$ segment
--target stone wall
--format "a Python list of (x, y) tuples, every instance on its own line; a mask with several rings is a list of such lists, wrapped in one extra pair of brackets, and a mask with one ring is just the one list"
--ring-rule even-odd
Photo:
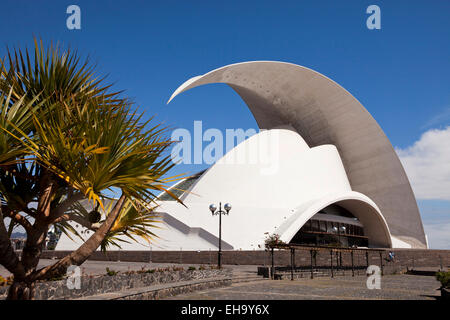
[[(381, 254), (381, 258), (378, 250), (361, 250), (354, 250), (354, 265), (366, 265), (366, 252), (368, 253), (369, 259), (369, 264), (373, 264), (380, 265), (381, 260), (388, 267), (395, 267), (401, 269), (423, 267), (437, 267), (441, 265), (444, 267), (450, 266), (450, 250), (401, 249), (394, 249), (390, 250), (380, 249)], [(166, 263), (199, 264), (217, 264), (217, 251), (113, 251), (105, 253), (97, 251), (90, 258), (90, 260), (105, 261), (120, 261)], [(260, 251), (223, 251), (222, 258), (222, 264), (227, 265), (271, 265), (271, 257), (270, 252)], [(311, 262), (311, 258), (309, 250), (296, 250), (295, 255), (295, 264), (298, 266), (309, 266)], [(275, 255), (274, 260), (276, 265), (290, 265), (290, 252), (286, 250), (275, 250)], [(317, 265), (330, 265), (331, 261), (330, 250), (324, 249), (318, 251), (316, 257)], [(66, 251), (45, 251), (41, 258), (61, 258), (70, 253)], [(351, 256), (349, 252), (344, 252), (342, 255), (342, 265), (351, 266)], [(394, 262), (387, 262), (389, 250), (395, 253), (395, 258)], [(333, 258), (333, 264), (336, 265), (336, 256), (334, 253)]]
[(145, 291), (133, 294), (125, 294), (117, 298), (114, 298), (114, 300), (157, 300), (176, 295), (190, 293), (196, 291), (203, 290), (231, 285), (233, 280), (229, 278), (227, 279), (220, 279), (189, 284), (181, 285), (176, 285), (169, 287), (161, 289)]
[[(80, 289), (69, 289), (67, 285), (67, 280), (39, 282), (36, 286), (36, 299), (41, 300), (71, 299), (111, 292), (121, 291), (126, 289), (146, 287), (159, 284), (202, 279), (231, 278), (232, 274), (231, 269), (206, 269), (204, 270), (158, 271), (150, 272), (119, 273), (113, 276), (106, 275), (92, 276), (81, 276), (81, 282)], [(0, 299), (5, 299), (7, 294), (8, 287), (0, 287)]]

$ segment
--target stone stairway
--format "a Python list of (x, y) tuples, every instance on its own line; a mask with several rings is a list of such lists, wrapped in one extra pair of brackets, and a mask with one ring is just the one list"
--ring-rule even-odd
[(256, 281), (260, 281), (267, 280), (267, 278), (265, 278), (261, 275), (258, 275), (257, 272), (243, 271), (241, 271), (233, 270), (232, 281), (233, 285), (235, 283), (239, 283)]

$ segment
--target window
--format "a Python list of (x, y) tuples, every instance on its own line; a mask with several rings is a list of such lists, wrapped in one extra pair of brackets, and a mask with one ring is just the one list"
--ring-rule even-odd
[(320, 225), (320, 231), (322, 232), (326, 232), (327, 230), (327, 225), (326, 221), (319, 221)]

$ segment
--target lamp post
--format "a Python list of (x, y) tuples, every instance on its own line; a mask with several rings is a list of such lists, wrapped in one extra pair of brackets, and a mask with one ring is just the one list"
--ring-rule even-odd
[(338, 238), (338, 242), (340, 246), (340, 238), (339, 231), (338, 227), (334, 226), (333, 225), (332, 231), (333, 233), (337, 233)]
[[(345, 235), (346, 227), (344, 226), (340, 226), (338, 232), (339, 242), (339, 246), (342, 247), (343, 247), (342, 243), (341, 242), (341, 233), (344, 233)], [(339, 264), (341, 268), (342, 266), (342, 253), (343, 252), (339, 251)]]
[[(340, 226), (339, 230), (340, 228), (340, 234), (343, 234), (345, 236), (346, 231), (346, 227), (344, 226)], [(347, 247), (348, 245), (348, 240), (347, 242)]]
[(220, 270), (221, 266), (221, 253), (222, 255), (221, 248), (221, 218), (222, 214), (227, 214), (228, 216), (230, 209), (231, 211), (231, 205), (227, 203), (224, 206), (225, 211), (222, 210), (222, 206), (220, 201), (219, 203), (219, 207), (218, 211), (216, 205), (212, 204), (209, 207), (209, 209), (214, 217), (214, 215), (219, 215), (219, 242), (218, 261), (218, 267)]

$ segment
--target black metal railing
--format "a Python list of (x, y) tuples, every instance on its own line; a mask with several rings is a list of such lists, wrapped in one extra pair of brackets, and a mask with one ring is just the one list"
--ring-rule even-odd
[[(347, 271), (351, 271), (351, 275), (354, 276), (362, 270), (367, 270), (370, 264), (369, 255), (376, 254), (382, 276), (383, 274), (383, 255), (386, 251), (382, 249), (366, 248), (348, 248), (324, 246), (309, 246), (289, 244), (273, 244), (266, 246), (271, 254), (271, 259), (270, 278), (274, 279), (276, 273), (290, 273), (292, 281), (298, 272), (304, 273), (309, 270), (311, 279), (314, 278), (314, 272), (327, 271), (333, 278), (337, 272)], [(276, 262), (275, 255), (275, 250), (279, 251), (290, 250), (290, 266), (275, 266)], [(308, 264), (296, 265), (296, 251), (309, 251), (310, 258)], [(317, 264), (317, 257), (320, 253), (321, 257)], [(347, 263), (343, 263), (343, 256), (346, 255), (345, 259)], [(329, 252), (329, 256), (326, 258), (323, 256)]]

